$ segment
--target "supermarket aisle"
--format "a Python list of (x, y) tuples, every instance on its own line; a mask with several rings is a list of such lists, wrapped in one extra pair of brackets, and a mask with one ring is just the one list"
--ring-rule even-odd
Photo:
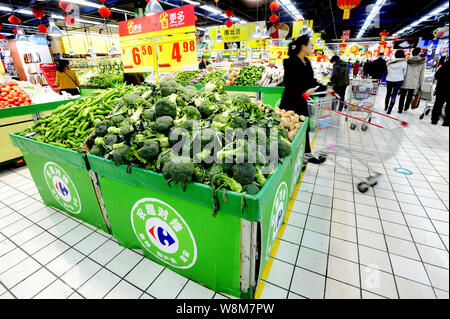
[[(308, 165), (295, 199), (290, 202), (286, 225), (282, 227), (269, 264), (258, 287), (258, 298), (447, 298), (449, 294), (449, 223), (449, 161), (448, 157), (449, 129), (438, 126), (431, 126), (428, 121), (418, 121), (416, 112), (405, 115), (411, 126), (405, 131), (400, 149), (392, 160), (374, 164), (384, 175), (376, 188), (363, 195), (359, 193), (352, 178), (346, 171), (335, 167), (329, 160), (322, 166)], [(226, 298), (144, 258), (140, 252), (122, 248), (108, 235), (55, 210), (43, 205), (27, 168), (22, 168), (0, 172), (0, 298)], [(339, 160), (355, 172), (364, 171), (364, 167), (352, 161)], [(413, 174), (408, 176), (395, 172), (395, 168), (409, 169)], [(316, 139), (316, 148), (324, 143), (324, 136), (321, 132)]]
[[(347, 170), (337, 167), (329, 161), (320, 166), (309, 165), (302, 179), (297, 196), (290, 203), (286, 226), (281, 229), (279, 237), (281, 239), (272, 252), (272, 264), (263, 275), (263, 283), (259, 285), (258, 294), (261, 298), (449, 298), (449, 129), (439, 126), (431, 126), (429, 118), (418, 121), (418, 111), (410, 111), (402, 118), (411, 124), (404, 132), (399, 150), (395, 153), (395, 157), (382, 163), (373, 162), (372, 166), (384, 174), (376, 187), (363, 195), (357, 189), (357, 180), (352, 178)], [(388, 140), (380, 142), (383, 136), (377, 136), (376, 129), (370, 129), (365, 133), (359, 131), (360, 138), (352, 139), (352, 143), (359, 143), (364, 147), (374, 143), (378, 149), (392, 146), (396, 142)], [(340, 157), (339, 162), (355, 173), (368, 176), (368, 170), (355, 161)], [(381, 112), (385, 88), (380, 88), (376, 109)], [(318, 135), (315, 144), (316, 149), (324, 143), (325, 135), (322, 130)], [(395, 172), (396, 167), (412, 171), (410, 176)], [(349, 142), (348, 134), (342, 143)]]

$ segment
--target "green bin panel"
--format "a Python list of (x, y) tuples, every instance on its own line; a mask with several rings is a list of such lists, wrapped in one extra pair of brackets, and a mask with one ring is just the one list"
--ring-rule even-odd
[(57, 147), (12, 134), (10, 135), (13, 145), (20, 148), (40, 195), (45, 205), (54, 207), (63, 211), (73, 217), (86, 222), (108, 233), (109, 232), (103, 217), (97, 198), (95, 190), (92, 184), (83, 154), (70, 150)]
[[(173, 185), (170, 192), (166, 192), (167, 182), (158, 174), (152, 172), (132, 169), (128, 176), (122, 174), (121, 167), (115, 166), (112, 162), (88, 155), (88, 159), (94, 171), (98, 173), (102, 195), (113, 235), (122, 246), (133, 249), (143, 249), (145, 256), (161, 264), (182, 275), (215, 290), (240, 297), (240, 232), (241, 226), (240, 207), (237, 215), (227, 214), (219, 211), (216, 217), (212, 217), (212, 202), (208, 205), (204, 205), (201, 192), (197, 192), (198, 184), (189, 184), (184, 194), (180, 185)], [(143, 183), (134, 183), (140, 179), (144, 179), (155, 187), (149, 187)]]

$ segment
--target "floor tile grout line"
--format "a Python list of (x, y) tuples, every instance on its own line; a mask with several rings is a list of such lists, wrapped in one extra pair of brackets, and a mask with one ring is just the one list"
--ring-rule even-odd
[[(311, 217), (328, 221), (342, 225), (355, 228), (357, 227), (350, 225), (338, 221), (334, 221), (324, 218), (316, 216), (311, 216)], [(371, 218), (377, 220), (381, 222), (385, 222), (395, 224), (401, 226), (407, 227), (407, 225), (393, 222), (382, 219), (379, 219), (364, 215), (358, 214), (359, 215), (365, 217)], [(383, 233), (369, 229), (361, 227), (359, 227), (359, 229), (371, 232), (382, 235)], [(425, 244), (419, 243), (420, 244), (427, 247), (438, 249), (443, 251), (447, 251), (448, 250), (429, 245)], [(411, 228), (422, 231), (428, 232), (432, 234), (436, 234), (438, 235), (441, 233), (435, 233), (424, 229), (413, 227), (411, 227)], [(407, 240), (401, 237), (399, 237), (391, 235), (385, 235), (392, 238), (397, 239), (413, 242), (414, 241)], [(326, 235), (328, 234), (321, 233), (314, 230), (306, 229), (308, 230), (319, 234)], [(306, 214), (300, 213), (293, 211), (289, 211), (292, 213), (299, 214), (305, 216), (306, 216)], [(293, 227), (304, 229), (300, 227), (292, 224), (286, 224)], [(350, 214), (352, 214), (353, 213), (338, 210), (338, 211)], [(340, 239), (339, 237), (332, 236), (332, 237)], [(418, 215), (414, 215), (412, 216), (416, 216)], [(402, 212), (397, 212), (400, 213)], [(369, 247), (371, 246), (366, 246)]]
[(14, 299), (18, 299), (10, 289), (0, 280), (0, 286), (2, 286), (5, 290), (6, 291), (2, 294), (0, 296), (7, 293), (11, 295)]

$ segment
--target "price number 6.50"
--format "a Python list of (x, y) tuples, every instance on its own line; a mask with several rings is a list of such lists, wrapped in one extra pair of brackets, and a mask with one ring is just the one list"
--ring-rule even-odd
[[(150, 56), (154, 53), (153, 52), (151, 45), (147, 45), (149, 46), (133, 47), (132, 50), (132, 55), (133, 61), (135, 65), (141, 65), (143, 57), (144, 56)], [(142, 54), (142, 58), (141, 56)]]

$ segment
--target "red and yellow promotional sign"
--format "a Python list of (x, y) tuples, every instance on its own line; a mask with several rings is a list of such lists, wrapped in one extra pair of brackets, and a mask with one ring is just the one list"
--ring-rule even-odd
[(153, 41), (150, 39), (142, 39), (140, 40), (134, 41), (127, 46), (122, 46), (122, 51), (124, 71), (127, 72), (154, 72), (154, 66), (155, 61)]
[[(124, 72), (174, 72), (195, 69), (197, 64), (197, 47), (194, 33), (186, 33), (189, 32), (195, 32), (195, 17), (193, 5), (188, 5), (147, 16), (125, 21), (119, 22), (120, 45), (123, 53), (123, 62)], [(155, 37), (162, 37), (156, 41)]]
[(120, 37), (150, 33), (158, 32), (158, 35), (163, 35), (167, 31), (171, 32), (175, 29), (185, 27), (194, 26), (195, 22), (194, 5), (188, 5), (154, 14), (150, 16), (146, 16), (130, 20), (119, 22), (119, 35)]
[(188, 71), (197, 69), (197, 46), (195, 34), (188, 34), (184, 35), (178, 35), (166, 38), (158, 39), (156, 44), (159, 70), (161, 72), (173, 72)]
[(269, 56), (269, 63), (281, 64), (282, 63), (284, 59), (288, 58), (288, 47), (270, 47)]

